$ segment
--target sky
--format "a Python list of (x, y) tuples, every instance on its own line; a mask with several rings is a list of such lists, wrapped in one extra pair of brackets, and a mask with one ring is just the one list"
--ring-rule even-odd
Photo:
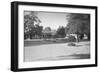
[(42, 22), (39, 24), (43, 26), (43, 28), (48, 27), (52, 28), (50, 29), (55, 29), (55, 31), (58, 27), (59, 29), (59, 26), (64, 26), (64, 28), (67, 24), (67, 20), (66, 17), (67, 13), (63, 13), (53, 12), (37, 12), (38, 19), (39, 18)]

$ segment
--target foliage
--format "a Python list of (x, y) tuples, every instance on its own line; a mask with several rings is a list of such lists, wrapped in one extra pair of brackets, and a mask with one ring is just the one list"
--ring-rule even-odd
[(83, 34), (86, 34), (89, 40), (90, 38), (90, 15), (88, 14), (83, 14), (75, 13), (71, 13), (67, 15), (68, 24), (66, 28), (66, 33), (70, 34), (69, 33), (71, 34), (72, 33), (79, 35), (81, 35), (81, 39), (83, 36)]
[(61, 28), (60, 26), (57, 30), (56, 35), (61, 38), (64, 38), (66, 36), (65, 29), (63, 26)]
[(41, 22), (39, 18), (37, 17), (37, 13), (33, 11), (24, 11), (24, 37), (25, 39), (29, 38), (32, 39), (32, 37), (37, 35), (40, 36), (42, 32), (42, 28), (44, 27), (40, 26), (39, 25), (40, 21)]
[(75, 42), (76, 40), (77, 39), (73, 36), (69, 36), (67, 40), (69, 41), (67, 42)]
[(31, 32), (30, 30), (31, 37), (38, 38), (38, 37), (41, 38), (42, 34), (43, 27), (38, 25), (39, 24), (35, 25), (33, 26), (35, 27), (31, 27)]
[(68, 46), (76, 46), (76, 44), (74, 43), (68, 43)]
[(51, 31), (51, 28), (49, 27), (47, 27), (43, 30), (47, 31)]
[(45, 29), (43, 31), (44, 36), (45, 34), (44, 38), (46, 39), (47, 38), (51, 38), (52, 36), (51, 32), (51, 28), (49, 27), (45, 27)]

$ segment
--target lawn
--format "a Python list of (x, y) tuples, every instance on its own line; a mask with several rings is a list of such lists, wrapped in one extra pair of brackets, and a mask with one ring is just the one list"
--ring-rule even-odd
[(75, 46), (71, 46), (67, 45), (70, 43), (66, 41), (61, 40), (63, 41), (60, 40), (60, 39), (58, 40), (40, 40), (36, 41), (38, 40), (25, 41), (24, 55), (25, 55), (24, 61), (26, 62), (33, 61), (43, 61), (54, 60), (52, 61), (56, 60), (60, 60), (71, 59), (89, 59), (90, 57), (90, 42), (88, 41), (82, 41), (78, 43), (73, 42), (77, 45)]
[[(47, 44), (52, 44), (63, 43), (72, 42), (65, 38), (58, 38), (56, 39), (39, 39), (27, 40), (24, 41), (24, 45), (25, 47), (28, 46), (34, 46)], [(81, 40), (84, 41), (86, 40)], [(75, 42), (75, 41), (74, 40), (74, 42)]]

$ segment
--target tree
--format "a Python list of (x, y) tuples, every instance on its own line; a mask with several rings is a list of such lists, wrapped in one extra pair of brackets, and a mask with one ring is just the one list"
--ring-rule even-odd
[(41, 22), (39, 18), (37, 16), (37, 12), (31, 11), (24, 11), (24, 37), (25, 39), (30, 38), (31, 40), (32, 36), (34, 36), (36, 32), (35, 30), (36, 30), (35, 26), (35, 22), (38, 24)]
[(66, 29), (62, 26), (58, 28), (57, 31), (56, 35), (59, 37), (64, 38), (66, 35), (65, 30)]
[(89, 41), (90, 39), (90, 15), (89, 14), (85, 14), (73, 13), (69, 13), (67, 16), (68, 24), (66, 28), (66, 32), (69, 34), (70, 33), (78, 34), (77, 35), (78, 40), (80, 36), (80, 40), (81, 39), (85, 36), (83, 35), (86, 34), (88, 38)]
[(41, 38), (42, 34), (43, 26), (39, 26), (37, 23), (35, 26), (35, 35)]
[(46, 39), (47, 38), (51, 38), (52, 34), (51, 36), (51, 28), (49, 27), (45, 27), (44, 31), (43, 29), (44, 38)]
[(50, 27), (46, 27), (44, 30), (49, 32), (50, 30), (51, 32), (51, 28)]

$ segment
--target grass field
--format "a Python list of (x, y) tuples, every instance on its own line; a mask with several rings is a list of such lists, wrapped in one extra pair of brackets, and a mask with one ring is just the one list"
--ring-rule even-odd
[[(61, 38), (57, 39), (39, 39), (27, 40), (24, 41), (24, 45), (25, 47), (30, 46), (35, 46), (47, 44), (53, 44), (66, 43), (70, 42), (68, 39), (64, 38)], [(86, 40), (81, 40), (84, 41), (88, 41)]]
[(75, 46), (68, 46), (69, 43), (71, 43), (64, 40), (60, 40), (60, 39), (58, 40), (38, 40), (24, 41), (24, 46), (25, 44), (24, 50), (25, 48), (24, 53), (25, 56), (24, 60), (25, 62), (36, 61), (43, 61), (54, 60), (52, 61), (57, 60), (73, 59), (89, 59), (90, 57), (90, 42), (88, 41), (82, 41), (78, 43), (73, 42), (77, 45)]
[(51, 44), (62, 43), (66, 43), (68, 41), (65, 39), (34, 39), (36, 40), (32, 40), (24, 41), (24, 46), (34, 46), (38, 45)]

